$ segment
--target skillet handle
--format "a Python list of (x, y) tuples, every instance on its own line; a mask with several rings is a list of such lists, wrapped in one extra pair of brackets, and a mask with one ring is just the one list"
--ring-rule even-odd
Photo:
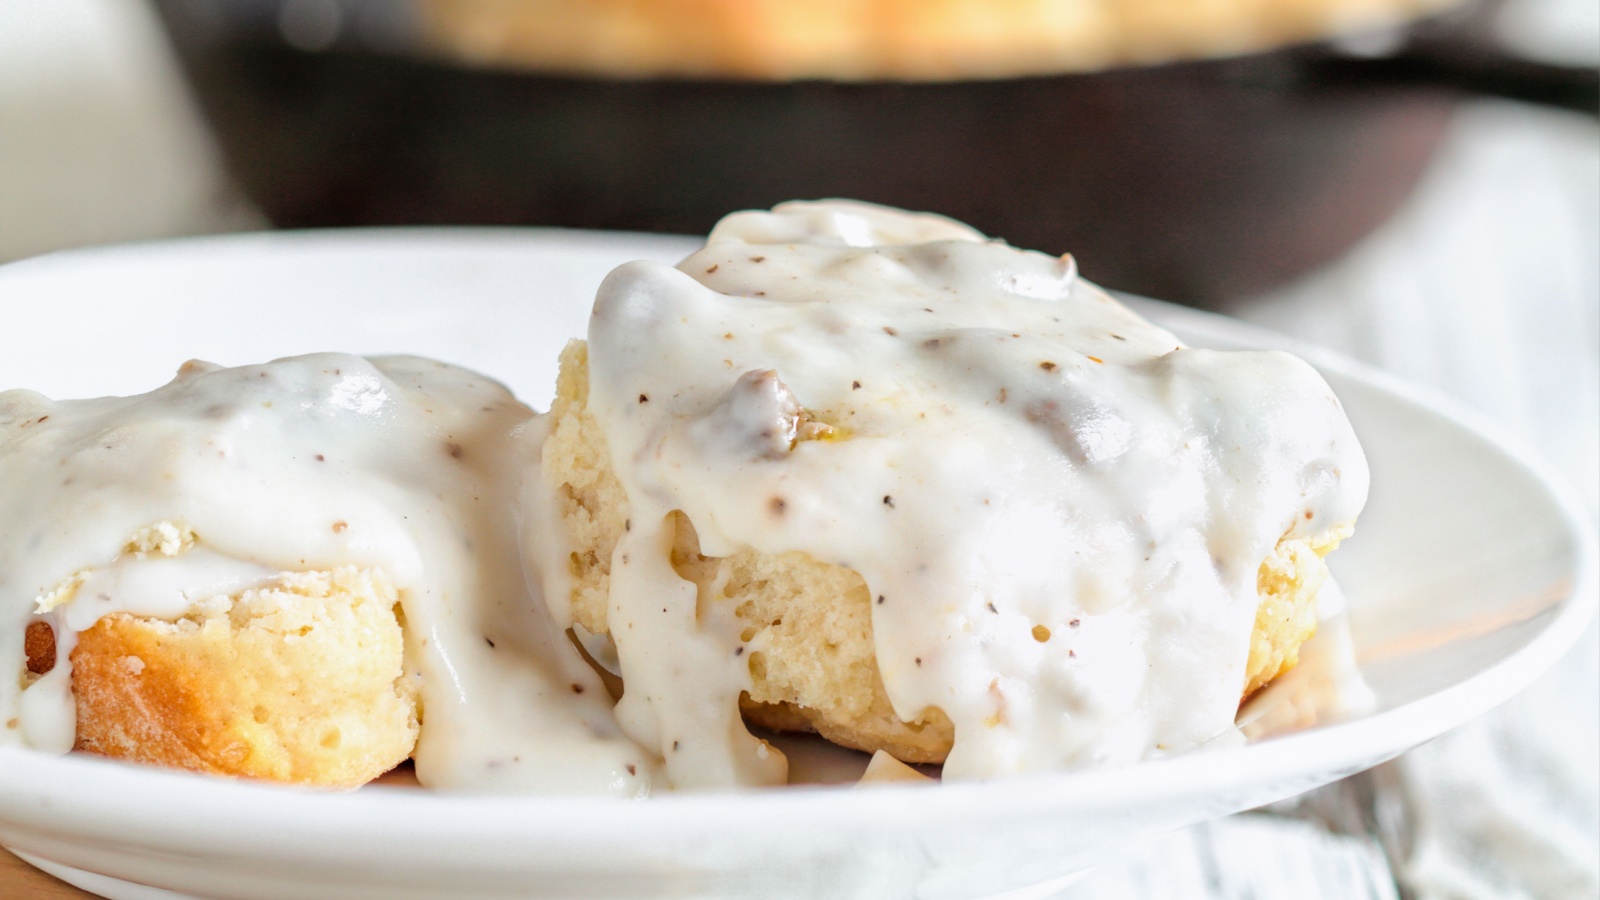
[(1409, 42), (1393, 52), (1382, 56), (1360, 56), (1336, 51), (1312, 62), (1313, 77), (1354, 86), (1389, 86), (1432, 87), (1473, 95), (1506, 98), (1600, 117), (1600, 68), (1549, 64), (1526, 59), (1489, 45), (1461, 40), (1422, 39)]

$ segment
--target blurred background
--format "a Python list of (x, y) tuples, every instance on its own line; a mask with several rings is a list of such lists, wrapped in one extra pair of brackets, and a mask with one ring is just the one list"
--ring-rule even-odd
[[(252, 229), (422, 224), (539, 225), (702, 233), (724, 212), (799, 197), (848, 196), (949, 214), (1021, 246), (1075, 254), (1085, 276), (1113, 288), (1214, 309), (1337, 349), (1475, 406), (1557, 468), (1593, 515), (1600, 503), (1600, 5), (1591, 0), (1125, 0), (1110, 2), (932, 0), (11, 0), (0, 5), (0, 262), (86, 245)], [(1490, 716), (1376, 771), (1285, 804), (1189, 830), (1099, 869), (1062, 897), (1600, 897), (1600, 635), (1596, 630), (1537, 688)]]

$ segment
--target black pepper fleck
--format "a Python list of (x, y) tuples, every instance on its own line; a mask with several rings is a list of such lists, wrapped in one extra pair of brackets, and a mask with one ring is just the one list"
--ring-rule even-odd
[(861, 382), (857, 380), (852, 382), (852, 390), (859, 390), (862, 386)]
[(642, 393), (639, 395), (638, 402), (642, 404), (649, 402), (649, 397), (645, 394)]
[(895, 508), (895, 501), (891, 495), (885, 495), (882, 500), (883, 504), (891, 508)]

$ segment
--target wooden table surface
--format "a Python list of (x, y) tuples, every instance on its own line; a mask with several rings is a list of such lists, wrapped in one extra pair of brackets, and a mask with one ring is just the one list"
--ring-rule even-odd
[(22, 900), (82, 900), (95, 896), (65, 883), (29, 865), (4, 848), (0, 848), (0, 897)]

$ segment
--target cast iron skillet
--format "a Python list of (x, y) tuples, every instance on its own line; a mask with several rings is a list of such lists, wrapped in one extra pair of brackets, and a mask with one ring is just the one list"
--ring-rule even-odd
[(725, 212), (796, 198), (844, 196), (945, 213), (1020, 246), (1075, 254), (1086, 277), (1117, 288), (1203, 306), (1262, 291), (1339, 256), (1393, 212), (1415, 185), (1463, 95), (1494, 93), (1595, 112), (1597, 75), (1509, 60), (1471, 41), (1482, 8), (1401, 31), (1388, 52), (1360, 57), (1325, 43), (1233, 58), (1047, 77), (952, 83), (758, 83), (704, 80), (611, 81), (468, 68), (421, 52), (393, 0), (324, 0), (338, 15), (323, 48), (299, 50), (283, 38), (284, 0), (157, 0), (184, 67), (236, 177), (274, 224), (285, 227), (397, 224), (522, 224), (703, 233)]

